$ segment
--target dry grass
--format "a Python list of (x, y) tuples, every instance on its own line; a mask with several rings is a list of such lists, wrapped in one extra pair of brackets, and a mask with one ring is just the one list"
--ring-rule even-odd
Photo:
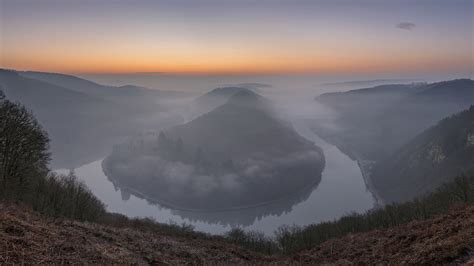
[(21, 207), (0, 205), (0, 264), (56, 264), (60, 263), (89, 264), (183, 264), (187, 263), (200, 264), (207, 262), (226, 263), (243, 263), (251, 261), (268, 261), (266, 257), (217, 240), (213, 241), (166, 235), (140, 230), (121, 228), (108, 227), (90, 223), (84, 223), (66, 220), (55, 220), (47, 218)]
[(460, 264), (474, 258), (474, 206), (468, 207), (458, 207), (446, 214), (424, 221), (415, 221), (388, 229), (350, 235), (341, 238), (330, 240), (313, 249), (300, 253), (292, 258), (303, 263), (316, 262), (320, 263), (329, 262), (350, 262), (356, 264), (400, 265), (400, 264), (423, 265)]
[(458, 264), (474, 259), (474, 206), (455, 208), (448, 213), (425, 221), (416, 221), (387, 229), (349, 235), (341, 238), (329, 240), (314, 248), (290, 257), (274, 256), (267, 256), (246, 250), (218, 239), (204, 239), (197, 237), (174, 236), (150, 231), (99, 225), (95, 224), (47, 218), (26, 208), (13, 205), (0, 205), (0, 264), (61, 264), (65, 263), (82, 264), (253, 264), (321, 264), (325, 263), (360, 264), (443, 264), (451, 263)]

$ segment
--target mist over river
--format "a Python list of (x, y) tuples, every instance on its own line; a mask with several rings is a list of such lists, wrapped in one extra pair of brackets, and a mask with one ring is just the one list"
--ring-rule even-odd
[[(357, 163), (344, 154), (336, 147), (324, 141), (311, 131), (303, 119), (292, 119), (292, 124), (299, 134), (323, 149), (326, 161), (321, 182), (287, 198), (255, 207), (249, 208), (215, 212), (208, 212), (186, 211), (170, 208), (164, 205), (150, 203), (146, 200), (133, 195), (124, 188), (112, 183), (102, 171), (102, 159), (77, 167), (74, 171), (78, 178), (84, 182), (98, 198), (105, 203), (109, 212), (121, 213), (131, 217), (149, 217), (162, 223), (192, 224), (196, 230), (215, 234), (222, 234), (234, 227), (238, 227), (248, 230), (259, 230), (270, 236), (279, 227), (285, 225), (297, 225), (302, 226), (323, 221), (332, 220), (352, 212), (363, 212), (370, 209), (374, 206), (374, 200), (371, 193), (367, 189), (360, 169)], [(58, 172), (66, 173), (69, 171), (61, 168)]]

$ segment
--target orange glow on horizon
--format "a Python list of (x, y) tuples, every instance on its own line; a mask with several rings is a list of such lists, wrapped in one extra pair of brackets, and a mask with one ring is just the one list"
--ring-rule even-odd
[[(289, 1), (206, 1), (198, 4), (191, 1), (186, 5), (169, 1), (99, 1), (76, 1), (0, 0), (0, 68), (69, 73), (121, 73), (154, 72), (203, 75), (212, 74), (379, 74), (426, 72), (472, 72), (473, 51), (472, 45), (472, 4), (467, 0), (463, 4), (446, 2), (430, 5), (421, 1), (410, 6), (395, 0), (392, 5), (375, 1), (363, 8), (353, 0), (343, 4), (330, 1), (303, 1), (296, 3)], [(414, 25), (411, 29), (402, 29), (396, 26), (404, 19)]]
[(376, 73), (394, 71), (418, 71), (467, 69), (470, 65), (470, 61), (462, 58), (418, 58), (414, 56), (404, 56), (378, 57), (374, 55), (330, 56), (318, 56), (305, 58), (280, 55), (272, 57), (256, 57), (252, 58), (227, 56), (221, 60), (208, 60), (199, 57), (195, 58), (191, 57), (187, 58), (170, 56), (162, 59), (156, 58), (143, 58), (143, 56), (118, 56), (90, 57), (65, 55), (57, 57), (41, 56), (34, 56), (26, 54), (13, 56), (4, 54), (0, 67), (19, 70), (27, 70), (68, 73), (117, 73), (137, 73), (156, 72), (174, 74), (194, 74), (198, 75), (215, 74), (305, 74), (358, 73)]
[[(9, 52), (0, 54), (0, 67), (21, 70), (30, 70), (69, 73), (118, 73), (157, 72), (179, 74), (302, 74), (375, 73), (399, 71), (428, 71), (468, 69), (471, 65), (471, 59), (461, 52), (436, 47), (410, 48), (410, 42), (393, 45), (377, 45), (376, 41), (368, 39), (365, 45), (351, 45), (349, 40), (319, 42), (317, 46), (311, 43), (297, 43), (290, 41), (280, 41), (278, 45), (270, 46), (245, 42), (235, 46), (207, 43), (192, 43), (180, 41), (160, 43), (156, 41), (142, 42), (132, 42), (125, 40), (114, 42), (100, 42), (92, 39), (85, 42), (72, 44), (70, 40), (61, 39), (53, 42), (41, 39), (34, 43), (19, 39), (15, 42), (4, 42)], [(15, 44), (21, 41), (21, 45)]]

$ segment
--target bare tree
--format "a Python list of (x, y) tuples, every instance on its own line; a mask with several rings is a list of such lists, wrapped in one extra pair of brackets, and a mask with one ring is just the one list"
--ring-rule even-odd
[(77, 180), (73, 173), (67, 176), (63, 176), (53, 173), (49, 173), (48, 166), (50, 155), (48, 151), (49, 141), (47, 134), (34, 117), (25, 107), (20, 104), (8, 101), (0, 89), (0, 199), (21, 202), (30, 206), (35, 210), (54, 217), (67, 217), (82, 220), (94, 220), (101, 216), (105, 213), (105, 206), (84, 184)]
[(48, 151), (49, 141), (47, 134), (42, 128), (31, 113), (22, 105), (5, 99), (3, 93), (0, 93), (0, 176), (3, 190), (11, 183), (13, 184), (24, 185), (28, 178), (38, 174), (47, 173), (47, 166), (50, 156)]

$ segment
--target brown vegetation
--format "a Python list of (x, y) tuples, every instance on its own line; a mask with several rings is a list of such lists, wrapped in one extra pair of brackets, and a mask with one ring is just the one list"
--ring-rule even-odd
[(415, 221), (395, 227), (383, 230), (376, 230), (365, 233), (353, 234), (340, 238), (327, 241), (315, 248), (301, 253), (292, 258), (297, 261), (303, 263), (344, 263), (385, 265), (389, 264), (396, 265), (404, 264), (419, 265), (460, 264), (474, 259), (474, 206), (462, 208), (458, 207), (447, 214), (423, 221)]
[(474, 176), (461, 175), (435, 192), (410, 202), (389, 205), (363, 214), (352, 214), (337, 220), (304, 227), (285, 227), (276, 232), (276, 239), (270, 238), (258, 232), (246, 232), (236, 228), (224, 236), (213, 236), (193, 231), (192, 226), (159, 224), (149, 219), (131, 219), (119, 214), (107, 213), (103, 204), (81, 183), (73, 175), (59, 176), (48, 172), (47, 163), (49, 159), (47, 135), (31, 114), (23, 106), (7, 101), (0, 91), (0, 201), (0, 260), (1, 264), (57, 264), (61, 263), (88, 264), (207, 264), (211, 263), (226, 264), (232, 263), (287, 264), (292, 263), (323, 264), (440, 264), (474, 262)]
[(163, 264), (202, 263), (211, 261), (225, 263), (241, 263), (247, 261), (266, 261), (266, 257), (217, 240), (211, 241), (188, 237), (171, 236), (155, 232), (122, 228), (110, 227), (67, 220), (56, 220), (42, 216), (23, 207), (0, 205), (0, 263), (53, 264), (63, 263), (86, 264), (96, 263), (107, 264)]
[(5, 202), (12, 202), (27, 205), (46, 215), (56, 217), (65, 217), (82, 221), (86, 220), (92, 221), (105, 214), (105, 205), (97, 199), (84, 184), (78, 181), (73, 174), (66, 176), (49, 173), (48, 163), (50, 159), (48, 135), (32, 114), (26, 107), (19, 103), (12, 102), (5, 98), (4, 94), (0, 90), (0, 201)]
[(415, 221), (387, 229), (349, 235), (341, 238), (329, 240), (310, 250), (301, 252), (290, 257), (278, 256), (267, 256), (243, 249), (217, 238), (199, 238), (195, 236), (176, 236), (155, 231), (109, 226), (45, 217), (24, 207), (0, 205), (0, 263), (53, 264), (63, 263), (86, 264), (96, 263), (115, 264), (207, 264), (211, 263), (238, 264), (247, 263), (270, 264), (286, 264), (291, 263), (314, 264), (331, 263), (354, 264), (444, 264), (448, 263), (461, 264), (474, 258), (474, 206), (453, 208), (449, 213), (424, 221)]

